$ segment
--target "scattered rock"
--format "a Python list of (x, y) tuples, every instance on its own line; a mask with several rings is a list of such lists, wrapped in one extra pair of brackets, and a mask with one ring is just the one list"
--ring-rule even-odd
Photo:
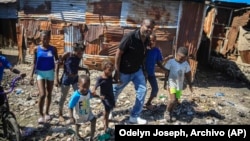
[[(167, 105), (167, 92), (163, 88), (163, 83), (162, 79), (158, 78), (159, 91), (157, 97), (153, 100), (153, 104), (157, 106), (154, 111), (148, 111), (147, 109), (143, 109), (141, 116), (148, 120), (148, 124), (157, 125), (162, 125), (171, 124), (175, 125), (196, 124), (250, 124), (250, 119), (245, 117), (250, 117), (250, 97), (249, 95), (250, 91), (242, 83), (236, 82), (227, 82), (228, 79), (224, 79), (224, 75), (211, 71), (204, 70), (199, 70), (196, 75), (196, 83), (194, 83), (194, 93), (192, 96), (192, 100), (189, 100), (190, 96), (189, 89), (185, 88), (183, 91), (183, 95), (180, 100), (181, 104), (176, 107), (174, 111), (174, 114), (176, 121), (172, 123), (167, 122), (166, 119), (168, 115), (166, 111)], [(18, 122), (22, 128), (22, 133), (24, 137), (28, 137), (33, 140), (59, 140), (72, 141), (75, 134), (73, 124), (68, 123), (69, 115), (67, 105), (73, 89), (71, 88), (65, 103), (63, 111), (65, 119), (65, 122), (61, 123), (58, 119), (58, 108), (60, 93), (58, 88), (54, 87), (52, 95), (52, 101), (50, 109), (50, 114), (53, 118), (50, 122), (44, 125), (38, 125), (37, 120), (39, 116), (37, 103), (38, 97), (38, 90), (35, 83), (34, 87), (29, 85), (29, 80), (26, 78), (16, 86), (22, 91), (17, 95), (13, 93), (9, 94), (9, 100), (11, 111), (14, 111)], [(120, 95), (113, 113), (114, 119), (110, 121), (110, 128), (115, 129), (115, 124), (129, 124), (127, 121), (135, 99), (135, 93), (133, 84), (129, 83), (124, 89)], [(96, 131), (95, 138), (102, 137), (104, 128), (103, 117), (104, 108), (100, 99), (93, 98), (91, 101), (91, 105), (93, 109), (93, 113), (97, 116)], [(90, 133), (90, 123), (86, 123), (81, 126), (80, 131), (82, 137), (88, 138)], [(91, 76), (91, 89), (95, 84), (95, 78), (101, 74), (101, 71), (90, 70)], [(19, 70), (23, 70), (28, 73), (31, 67), (27, 64), (21, 64), (17, 66)], [(9, 78), (13, 78), (14, 74), (7, 72), (4, 74)], [(145, 101), (146, 101), (150, 94), (150, 89), (148, 89), (147, 95)], [(114, 135), (109, 139), (114, 141)]]

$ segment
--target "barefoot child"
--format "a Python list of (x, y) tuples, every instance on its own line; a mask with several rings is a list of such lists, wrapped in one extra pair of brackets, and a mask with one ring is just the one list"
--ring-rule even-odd
[[(156, 45), (156, 36), (153, 32), (149, 37), (150, 37), (150, 48), (147, 49), (147, 53), (145, 66), (146, 70), (146, 76), (147, 80), (149, 83), (151, 87), (151, 92), (147, 102), (146, 101), (145, 107), (149, 110), (154, 110), (154, 105), (152, 105), (152, 101), (157, 95), (159, 89), (158, 86), (157, 80), (155, 74), (155, 65), (157, 64), (163, 71), (167, 72), (168, 70), (163, 66), (162, 61), (163, 63), (163, 58), (160, 50)], [(164, 58), (164, 60), (167, 60), (172, 57), (171, 56), (167, 56), (169, 57)]]
[(99, 86), (100, 88), (100, 94), (102, 98), (102, 102), (104, 106), (105, 110), (104, 117), (104, 130), (108, 132), (109, 116), (109, 115), (111, 111), (114, 107), (115, 106), (115, 102), (113, 93), (113, 89), (112, 84), (113, 84), (112, 73), (114, 69), (113, 63), (112, 62), (108, 60), (104, 60), (102, 63), (102, 67), (103, 73), (101, 76), (97, 77), (97, 80), (94, 88), (92, 92), (92, 93), (96, 94), (96, 90)]
[(71, 123), (74, 123), (75, 125), (75, 129), (76, 135), (75, 137), (77, 141), (82, 139), (79, 133), (79, 131), (80, 125), (88, 121), (92, 122), (91, 123), (91, 134), (90, 141), (93, 141), (94, 133), (95, 135), (96, 122), (96, 118), (93, 114), (91, 110), (90, 103), (90, 99), (92, 96), (89, 89), (90, 87), (90, 80), (89, 76), (85, 75), (80, 75), (78, 81), (78, 88), (72, 95), (69, 102), (69, 110)]
[[(81, 70), (85, 70), (86, 72), (86, 74), (90, 75), (89, 70), (86, 68), (81, 67), (79, 66), (82, 58), (85, 47), (83, 45), (76, 43), (75, 43), (73, 47), (73, 52), (68, 52), (64, 53), (60, 60), (59, 58), (59, 63), (57, 63), (56, 68), (55, 86), (57, 86), (57, 88), (60, 84), (61, 95), (59, 103), (59, 121), (64, 121), (63, 112), (63, 107), (71, 85), (74, 91), (77, 90), (78, 75), (78, 71)], [(60, 65), (63, 65), (63, 73), (61, 79), (61, 83), (58, 77)]]
[(168, 76), (169, 88), (169, 97), (168, 101), (167, 110), (169, 113), (170, 119), (167, 120), (171, 122), (172, 122), (173, 110), (177, 104), (182, 94), (184, 79), (185, 76), (188, 83), (190, 91), (193, 92), (191, 81), (191, 72), (189, 62), (188, 64), (187, 59), (188, 51), (186, 47), (181, 47), (179, 48), (178, 48), (176, 57), (172, 59), (171, 59), (166, 63), (165, 68), (169, 70)]

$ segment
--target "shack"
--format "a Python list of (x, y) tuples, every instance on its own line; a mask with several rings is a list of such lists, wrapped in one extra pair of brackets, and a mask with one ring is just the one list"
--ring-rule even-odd
[[(18, 47), (20, 48), (23, 43), (25, 43), (27, 55), (22, 57), (27, 62), (31, 61), (32, 50), (38, 42), (39, 32), (40, 30), (49, 29), (52, 31), (51, 36), (52, 37), (51, 44), (57, 47), (60, 55), (61, 54), (66, 51), (71, 51), (73, 43), (81, 41), (86, 44), (86, 51), (82, 62), (91, 69), (100, 69), (100, 62), (105, 58), (113, 58), (120, 41), (125, 34), (139, 27), (143, 18), (153, 18), (156, 22), (156, 26), (155, 30), (157, 37), (157, 45), (162, 51), (162, 55), (165, 56), (175, 53), (175, 47), (185, 46), (185, 47), (189, 48), (191, 58), (189, 59), (194, 77), (197, 65), (196, 55), (200, 42), (203, 29), (202, 27), (206, 11), (205, 0), (198, 1), (164, 0), (118, 0), (114, 1), (98, 0), (67, 0), (69, 1), (61, 0), (19, 0), (20, 9), (18, 9), (18, 22), (17, 27)], [(190, 15), (192, 15), (192, 20), (190, 20)]]

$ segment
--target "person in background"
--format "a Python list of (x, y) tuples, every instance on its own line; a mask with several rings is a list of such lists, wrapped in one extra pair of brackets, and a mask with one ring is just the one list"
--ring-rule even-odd
[[(1, 55), (0, 56), (0, 86), (3, 78), (4, 70), (4, 69), (8, 69), (12, 72), (16, 74), (20, 74), (20, 71), (12, 66), (12, 65), (5, 56)], [(25, 74), (24, 72), (23, 74)]]
[(70, 122), (75, 124), (75, 130), (76, 134), (75, 139), (76, 141), (81, 140), (85, 140), (80, 136), (79, 131), (80, 125), (86, 122), (90, 121), (91, 123), (91, 130), (90, 141), (93, 141), (94, 133), (95, 135), (96, 122), (96, 118), (93, 114), (91, 110), (90, 103), (90, 98), (93, 96), (98, 97), (97, 95), (93, 95), (90, 91), (89, 89), (90, 87), (90, 80), (89, 76), (85, 75), (80, 75), (78, 81), (78, 88), (72, 95), (70, 99), (68, 107), (69, 107), (70, 121)]
[[(144, 19), (141, 24), (140, 28), (133, 31), (124, 36), (117, 50), (115, 57), (115, 73), (114, 77), (115, 81), (119, 84), (114, 85), (114, 90), (115, 102), (121, 92), (129, 82), (133, 82), (136, 93), (135, 103), (132, 109), (130, 114), (129, 121), (130, 123), (139, 124), (145, 124), (148, 122), (144, 119), (140, 118), (140, 115), (143, 108), (146, 92), (147, 88), (146, 87), (146, 82), (145, 77), (143, 71), (145, 63), (146, 49), (149, 43), (149, 36), (152, 32), (153, 29), (155, 25), (154, 21), (150, 19)], [(113, 113), (111, 112), (110, 116)]]
[[(151, 104), (152, 100), (156, 97), (159, 90), (157, 80), (155, 74), (155, 64), (157, 64), (162, 70), (166, 72), (168, 71), (163, 65), (163, 58), (160, 50), (157, 46), (156, 48), (156, 36), (153, 32), (150, 36), (150, 45), (147, 51), (145, 67), (146, 69), (146, 76), (147, 80), (149, 83), (151, 87), (151, 92), (150, 96), (147, 101), (145, 105), (145, 107), (149, 110), (154, 110), (154, 105)], [(171, 55), (165, 58), (164, 57), (164, 61), (166, 61), (174, 56)]]
[[(36, 74), (37, 84), (39, 92), (39, 96), (38, 105), (40, 117), (38, 119), (38, 123), (40, 124), (51, 120), (49, 113), (50, 106), (51, 102), (51, 97), (53, 88), (54, 80), (55, 65), (58, 61), (58, 57), (57, 48), (49, 44), (50, 40), (50, 31), (46, 30), (40, 32), (40, 36), (41, 44), (34, 48), (34, 59), (30, 77), (30, 84), (34, 86), (34, 80), (33, 75)], [(45, 113), (43, 112), (44, 106), (45, 102), (46, 103), (45, 108)]]
[(169, 90), (168, 97), (167, 111), (169, 112), (169, 119), (166, 119), (170, 122), (173, 122), (172, 118), (173, 116), (173, 110), (176, 106), (178, 103), (180, 98), (181, 98), (183, 87), (185, 77), (188, 83), (189, 87), (189, 88), (192, 94), (193, 90), (191, 80), (191, 71), (189, 63), (187, 62), (188, 50), (186, 47), (179, 47), (175, 58), (169, 60), (165, 65), (165, 67), (168, 71), (167, 75), (168, 77)]
[(112, 73), (114, 69), (114, 66), (112, 62), (108, 60), (104, 60), (102, 63), (102, 68), (103, 72), (97, 79), (95, 86), (92, 91), (92, 94), (93, 92), (96, 96), (96, 91), (99, 86), (100, 88), (100, 94), (102, 98), (102, 102), (104, 106), (105, 110), (104, 115), (104, 130), (105, 130), (107, 134), (109, 131), (108, 124), (109, 126), (109, 117), (110, 111), (114, 108), (115, 104), (115, 101), (113, 93), (113, 83)]
[[(26, 73), (22, 73), (17, 69), (12, 66), (12, 65), (5, 56), (1, 55), (0, 56), (0, 92), (3, 92), (4, 90), (3, 86), (1, 85), (4, 73), (5, 68), (6, 69), (8, 69), (12, 72), (16, 74), (19, 74), (23, 79), (26, 75)], [(4, 102), (6, 98), (6, 95), (2, 94), (0, 94), (0, 104), (1, 106)]]
[[(59, 60), (59, 63), (56, 64), (55, 86), (58, 87), (60, 84), (61, 98), (60, 96), (59, 107), (59, 121), (64, 121), (63, 112), (64, 101), (66, 100), (71, 84), (74, 91), (77, 90), (78, 75), (78, 71), (81, 70), (85, 70), (86, 72), (86, 74), (90, 75), (89, 70), (86, 68), (81, 67), (79, 66), (85, 49), (84, 45), (77, 43), (75, 43), (73, 47), (73, 52), (65, 52)], [(59, 79), (59, 73), (60, 65), (63, 65), (63, 73), (60, 80)]]

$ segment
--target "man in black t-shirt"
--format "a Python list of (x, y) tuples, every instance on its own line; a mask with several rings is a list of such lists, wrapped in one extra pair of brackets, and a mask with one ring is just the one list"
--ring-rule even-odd
[(140, 124), (145, 124), (148, 122), (144, 119), (140, 118), (140, 114), (142, 110), (146, 93), (146, 83), (144, 73), (143, 74), (144, 61), (146, 53), (146, 49), (149, 43), (149, 35), (151, 34), (155, 24), (153, 20), (148, 19), (144, 19), (142, 23), (140, 28), (136, 30), (131, 32), (122, 39), (118, 49), (117, 50), (115, 57), (115, 77), (114, 77), (118, 84), (117, 83), (114, 87), (114, 92), (115, 100), (117, 100), (118, 96), (127, 84), (131, 81), (132, 81), (135, 87), (136, 93), (136, 100), (131, 112), (129, 120), (131, 123)]

